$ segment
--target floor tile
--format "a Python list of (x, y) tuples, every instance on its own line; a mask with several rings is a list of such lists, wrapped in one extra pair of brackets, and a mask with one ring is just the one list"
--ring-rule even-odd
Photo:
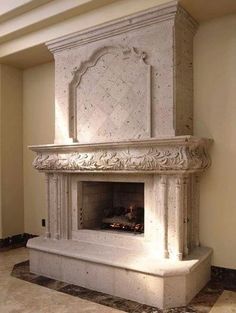
[(224, 291), (220, 297), (218, 299), (214, 306), (211, 310), (210, 313), (236, 313), (236, 292), (230, 291)]
[[(24, 262), (24, 268), (27, 268), (27, 263), (25, 262), (28, 258), (28, 251), (24, 247), (19, 249), (11, 250), (0, 253), (0, 313), (72, 313), (117, 313), (121, 313), (122, 311), (105, 306), (63, 293), (20, 279), (11, 276), (12, 267), (17, 263)], [(25, 272), (23, 276), (22, 268), (16, 266), (15, 268), (18, 276), (27, 279), (26, 278), (32, 281), (36, 277), (27, 276)], [(38, 278), (37, 282), (41, 282), (41, 285), (46, 284), (46, 280), (43, 278)], [(47, 280), (47, 283), (51, 284), (55, 283)], [(61, 288), (64, 286), (59, 284), (57, 288)]]

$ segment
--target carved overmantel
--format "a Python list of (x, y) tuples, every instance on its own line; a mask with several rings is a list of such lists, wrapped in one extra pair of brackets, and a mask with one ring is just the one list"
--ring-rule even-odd
[(211, 141), (208, 139), (201, 139), (190, 136), (183, 136), (179, 137), (121, 142), (116, 143), (86, 144), (57, 145), (35, 146), (31, 146), (30, 149), (38, 153), (32, 165), (39, 171), (67, 172), (103, 172), (107, 173), (111, 172), (124, 173), (130, 172), (145, 173), (187, 173), (200, 172), (208, 168), (210, 164), (210, 158), (208, 152), (208, 148)]
[(74, 142), (85, 143), (107, 142), (129, 140), (145, 139), (159, 137), (186, 135), (192, 135), (193, 123), (192, 105), (193, 91), (192, 62), (193, 48), (193, 38), (197, 28), (197, 23), (175, 0), (167, 4), (159, 6), (119, 19), (48, 42), (47, 46), (54, 56), (55, 60), (55, 93), (56, 97), (55, 114), (55, 144), (62, 144)]

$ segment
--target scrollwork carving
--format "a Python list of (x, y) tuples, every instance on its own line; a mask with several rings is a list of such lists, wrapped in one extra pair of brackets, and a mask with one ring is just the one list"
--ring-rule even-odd
[(62, 171), (66, 170), (71, 171), (132, 171), (137, 172), (142, 171), (151, 172), (160, 171), (193, 170), (193, 171), (206, 169), (210, 164), (210, 159), (204, 146), (195, 145), (191, 147), (182, 145), (184, 146), (171, 147), (167, 147), (132, 149), (116, 149), (98, 150), (85, 152), (59, 153), (39, 153), (34, 161), (33, 166), (39, 170), (45, 170)]

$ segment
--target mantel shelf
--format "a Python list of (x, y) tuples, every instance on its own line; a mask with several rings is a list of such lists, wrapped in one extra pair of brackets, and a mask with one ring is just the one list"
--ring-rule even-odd
[(36, 169), (48, 171), (91, 172), (143, 172), (150, 173), (184, 171), (192, 172), (201, 171), (209, 167), (210, 163), (210, 159), (207, 150), (212, 140), (190, 136), (180, 136), (178, 137), (170, 137), (131, 141), (125, 141), (113, 143), (108, 142), (104, 143), (84, 144), (74, 143), (74, 144), (30, 146), (30, 150), (38, 152), (33, 164)]

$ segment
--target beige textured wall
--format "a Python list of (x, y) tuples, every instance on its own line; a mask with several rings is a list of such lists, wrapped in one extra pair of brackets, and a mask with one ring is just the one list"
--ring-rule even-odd
[(23, 137), (24, 174), (24, 212), (25, 232), (33, 234), (41, 234), (44, 230), (41, 226), (41, 219), (46, 218), (45, 206), (44, 179), (44, 175), (39, 173), (32, 168), (32, 162), (35, 154), (26, 147), (29, 145), (33, 145), (53, 143), (54, 137), (54, 63), (48, 63), (43, 65), (28, 69), (23, 72), (23, 112), (24, 116)]
[[(1, 187), (2, 181), (1, 177), (2, 173), (1, 170), (1, 165), (0, 168), (0, 239), (3, 238), (2, 233), (2, 192)], [(2, 92), (2, 72), (1, 70), (2, 68), (0, 64), (0, 120), (1, 122), (2, 115), (1, 111), (2, 101), (2, 96), (1, 98)], [(1, 154), (2, 148), (0, 144), (0, 164), (2, 163), (2, 159)], [(1, 127), (0, 128), (0, 139), (2, 135)]]
[(0, 108), (1, 112), (0, 116), (1, 140), (1, 164), (0, 162), (1, 188), (1, 237), (4, 238), (10, 235), (20, 234), (24, 232), (24, 217), (23, 213), (24, 209), (23, 198), (23, 165), (22, 142), (22, 75), (21, 71), (15, 68), (4, 65), (0, 66), (1, 77), (0, 82), (1, 86), (0, 101)]
[(194, 115), (195, 135), (209, 137), (213, 138), (215, 142), (211, 149), (212, 161), (212, 167), (203, 177), (201, 183), (201, 197), (200, 228), (201, 243), (214, 248), (213, 264), (224, 267), (231, 268), (236, 268), (236, 165), (236, 51), (236, 38), (235, 34), (236, 24), (236, 15), (216, 19), (201, 25), (195, 38), (194, 59), (195, 100), (194, 107)]

